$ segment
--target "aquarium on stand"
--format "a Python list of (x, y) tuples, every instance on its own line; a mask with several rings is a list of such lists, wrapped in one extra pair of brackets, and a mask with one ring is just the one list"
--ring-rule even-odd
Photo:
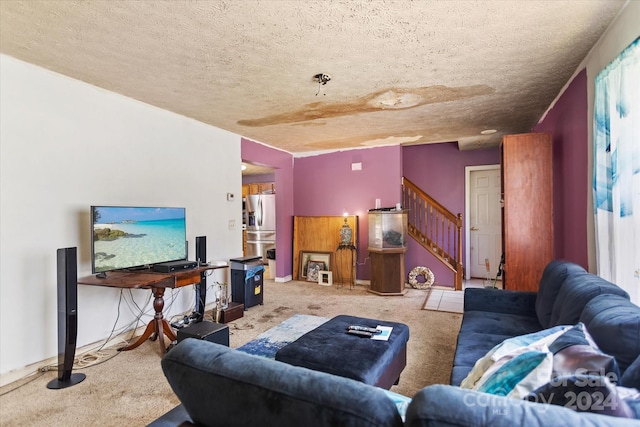
[(405, 294), (405, 268), (404, 255), (407, 250), (407, 237), (408, 211), (400, 209), (393, 210), (383, 209), (369, 210), (369, 236), (368, 249), (371, 260), (371, 285), (369, 291), (376, 294), (387, 296)]

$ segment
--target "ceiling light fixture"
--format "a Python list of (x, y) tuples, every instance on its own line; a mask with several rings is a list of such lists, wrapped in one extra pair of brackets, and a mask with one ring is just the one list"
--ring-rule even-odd
[[(327, 74), (321, 73), (320, 73), (313, 76), (313, 80), (317, 82), (318, 84), (318, 90), (316, 94), (316, 97), (320, 91), (320, 86), (325, 84), (331, 80), (331, 76)], [(326, 94), (327, 93), (323, 94), (326, 95)]]
[(313, 76), (314, 81), (318, 82), (319, 84), (324, 85), (331, 80), (331, 76), (327, 74), (321, 73), (320, 73)]
[(481, 131), (480, 134), (485, 135), (489, 135), (494, 134), (498, 131), (495, 129), (488, 129)]

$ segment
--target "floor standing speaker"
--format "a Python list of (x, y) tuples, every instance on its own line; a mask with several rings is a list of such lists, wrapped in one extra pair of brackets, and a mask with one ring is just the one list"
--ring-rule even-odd
[(58, 326), (58, 377), (47, 384), (48, 389), (60, 389), (72, 386), (82, 381), (86, 378), (85, 374), (72, 372), (76, 348), (77, 330), (77, 247), (57, 249), (57, 280)]
[[(197, 317), (200, 321), (203, 317), (205, 312), (206, 298), (206, 275), (204, 271), (200, 275), (200, 283), (196, 287), (196, 302), (195, 311), (201, 316)], [(196, 260), (199, 266), (207, 263), (206, 250), (206, 236), (198, 236), (196, 239)]]
[(200, 236), (196, 237), (196, 261), (200, 264), (205, 264), (207, 263), (206, 258), (206, 236)]

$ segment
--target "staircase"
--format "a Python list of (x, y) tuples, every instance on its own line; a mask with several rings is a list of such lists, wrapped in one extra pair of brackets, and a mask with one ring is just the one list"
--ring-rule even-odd
[(408, 234), (412, 237), (455, 274), (454, 284), (456, 290), (462, 290), (463, 271), (462, 256), (462, 214), (454, 215), (404, 176), (402, 179), (403, 207), (408, 210)]

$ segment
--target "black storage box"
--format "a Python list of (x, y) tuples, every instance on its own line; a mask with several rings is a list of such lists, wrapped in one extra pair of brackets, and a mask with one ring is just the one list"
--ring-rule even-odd
[(229, 327), (224, 324), (220, 324), (208, 321), (203, 321), (191, 324), (178, 330), (177, 337), (177, 341), (180, 342), (187, 338), (193, 338), (206, 340), (215, 343), (227, 346), (229, 346)]
[(263, 278), (264, 268), (261, 256), (250, 256), (235, 259), (231, 259), (231, 273), (232, 295), (232, 301), (244, 305), (244, 310), (258, 304), (263, 305)]
[(219, 323), (228, 323), (243, 317), (244, 313), (244, 306), (245, 305), (233, 302), (230, 302), (227, 308), (222, 308)]

